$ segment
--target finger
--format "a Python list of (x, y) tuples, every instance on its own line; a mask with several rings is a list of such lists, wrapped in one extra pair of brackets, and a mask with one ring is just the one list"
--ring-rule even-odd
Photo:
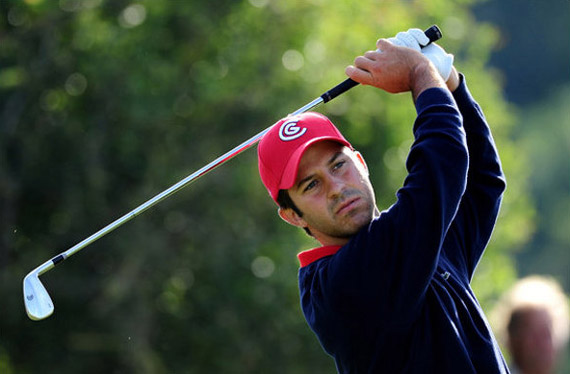
[(354, 65), (356, 68), (364, 70), (369, 71), (371, 67), (374, 62), (375, 61), (364, 56), (357, 56), (354, 61)]
[(419, 52), (420, 48), (418, 41), (416, 40), (414, 36), (413, 36), (407, 32), (400, 32), (396, 35), (396, 39), (401, 43), (400, 45), (417, 50)]
[(405, 46), (403, 42), (399, 39), (396, 37), (392, 37), (388, 39), (389, 42), (395, 45), (400, 46)]
[(377, 59), (378, 51), (367, 51), (364, 55), (365, 58), (375, 61)]
[(369, 84), (370, 81), (371, 83), (372, 77), (371, 73), (365, 70), (358, 68), (354, 66), (350, 65), (345, 69), (345, 73), (348, 77), (357, 82), (363, 84)]
[(421, 46), (425, 46), (429, 43), (429, 39), (422, 30), (416, 28), (408, 29), (408, 33), (414, 37)]
[(379, 39), (376, 44), (378, 51), (384, 51), (394, 47), (394, 45), (390, 43), (387, 39)]

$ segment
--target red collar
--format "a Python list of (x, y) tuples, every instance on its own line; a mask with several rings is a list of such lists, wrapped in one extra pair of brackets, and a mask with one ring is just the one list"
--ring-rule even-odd
[(306, 266), (324, 257), (332, 255), (336, 253), (342, 246), (335, 246), (331, 245), (329, 246), (325, 246), (312, 249), (308, 250), (302, 252), (297, 255), (298, 259), (299, 259), (301, 268)]

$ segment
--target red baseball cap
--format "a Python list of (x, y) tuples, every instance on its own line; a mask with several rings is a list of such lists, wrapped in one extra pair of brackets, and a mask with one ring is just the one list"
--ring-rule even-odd
[(303, 154), (309, 146), (319, 141), (332, 140), (353, 149), (351, 145), (329, 119), (320, 113), (312, 112), (307, 112), (302, 114), (288, 117), (282, 119), (272, 126), (268, 132), (261, 139), (258, 146), (258, 165), (261, 178), (271, 197), (277, 202), (278, 190), (291, 188), (294, 184), (299, 164)]

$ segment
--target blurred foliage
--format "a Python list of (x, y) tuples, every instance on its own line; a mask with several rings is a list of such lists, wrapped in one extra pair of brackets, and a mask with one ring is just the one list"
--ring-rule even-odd
[[(529, 170), (512, 137), (516, 111), (505, 102), (496, 72), (485, 67), (499, 34), (493, 26), (477, 21), (469, 11), (470, 1), (372, 1), (358, 4), (346, 0), (301, 2), (266, 0), (200, 2), (196, 1), (0, 0), (0, 284), (3, 300), (0, 328), (0, 372), (21, 374), (44, 372), (73, 373), (331, 373), (335, 367), (306, 325), (298, 304), (296, 253), (316, 244), (300, 230), (283, 224), (258, 177), (255, 150), (251, 150), (91, 246), (84, 253), (41, 277), (56, 305), (56, 313), (44, 322), (32, 322), (24, 315), (20, 282), (31, 269), (81, 240), (343, 80), (344, 67), (358, 55), (375, 47), (375, 39), (412, 27), (426, 28), (437, 22), (444, 31), (441, 45), (456, 55), (456, 67), (465, 73), (471, 90), (481, 104), (493, 128), (510, 184), (494, 236), (473, 283), (484, 307), (491, 304), (516, 276), (511, 252), (531, 238), (534, 212), (528, 188)], [(411, 127), (415, 114), (409, 95), (389, 95), (368, 87), (358, 87), (318, 109), (332, 118), (367, 158), (381, 209), (389, 207), (405, 175), (403, 161), (412, 138)]]
[(536, 218), (533, 222), (533, 230), (536, 234), (514, 254), (522, 275), (537, 274), (552, 274), (566, 290), (570, 289), (570, 159), (570, 118), (568, 107), (570, 100), (570, 84), (554, 91), (540, 100), (532, 107), (521, 110), (519, 128), (514, 137), (516, 145), (523, 153), (533, 155), (526, 164), (530, 174), (529, 187), (530, 194), (535, 202)]
[(570, 32), (569, 28), (570, 14), (570, 1), (558, 0), (546, 2), (534, 1), (504, 0), (486, 0), (474, 4), (473, 11), (477, 18), (492, 23), (498, 29), (500, 37), (494, 47), (492, 56), (489, 61), (491, 65), (501, 68), (501, 79), (504, 83), (505, 95), (508, 100), (523, 106), (534, 105), (539, 97), (550, 95), (553, 90), (559, 90), (570, 82)]
[(547, 4), (536, 2), (522, 2), (510, 0), (490, 0), (475, 4), (474, 12), (478, 18), (493, 22), (501, 34), (488, 63), (500, 69), (498, 77), (504, 84), (506, 97), (517, 106), (514, 114), (517, 119), (510, 137), (515, 140), (518, 153), (527, 157), (524, 165), (528, 178), (530, 197), (535, 209), (530, 227), (521, 227), (521, 231), (531, 232), (530, 240), (523, 241), (516, 250), (517, 267), (523, 276), (537, 273), (553, 275), (562, 285), (566, 291), (570, 291), (570, 235), (568, 229), (570, 225), (570, 166), (570, 118), (568, 110), (570, 79), (570, 37), (569, 23), (570, 1), (558, 1)]

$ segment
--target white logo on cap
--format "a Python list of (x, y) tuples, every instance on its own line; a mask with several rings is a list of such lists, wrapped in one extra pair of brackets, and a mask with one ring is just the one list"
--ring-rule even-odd
[(279, 136), (281, 140), (286, 141), (290, 141), (296, 139), (300, 137), (305, 133), (307, 129), (299, 126), (297, 124), (299, 120), (293, 120), (285, 122), (281, 126), (279, 132)]

